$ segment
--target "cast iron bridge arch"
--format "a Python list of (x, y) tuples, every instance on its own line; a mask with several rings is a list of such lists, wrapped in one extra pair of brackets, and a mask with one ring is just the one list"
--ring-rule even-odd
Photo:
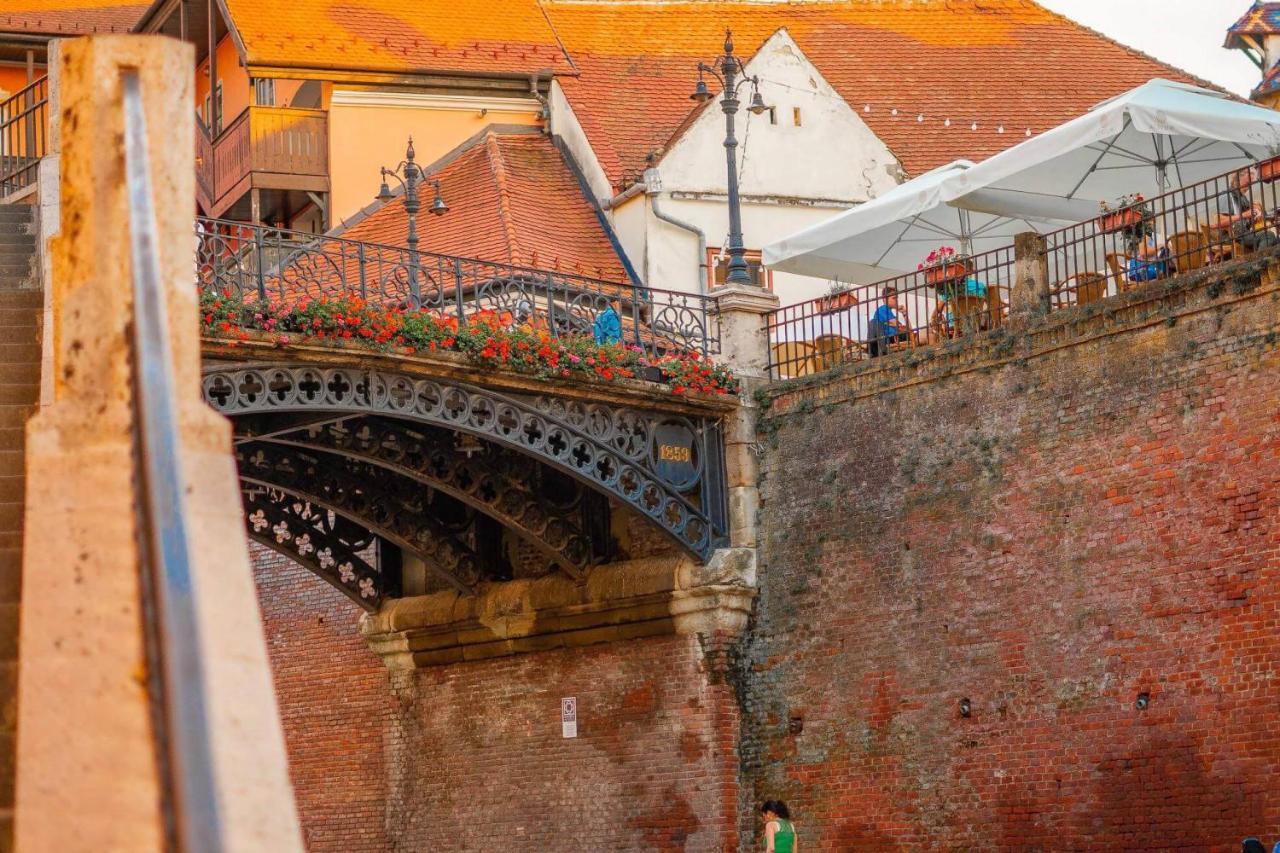
[[(374, 609), (383, 597), (399, 594), (394, 582), (361, 556), (378, 539), (418, 556), (440, 579), (463, 592), (474, 587), (486, 558), (459, 538), (458, 508), (501, 524), (545, 556), (551, 565), (579, 578), (601, 554), (592, 541), (587, 505), (591, 496), (606, 495), (635, 510), (701, 561), (727, 542), (721, 426), (718, 417), (668, 413), (645, 407), (489, 389), (452, 378), (426, 378), (391, 368), (281, 364), (241, 364), (207, 361), (202, 384), (206, 402), (233, 419), (249, 537), (302, 563), (367, 609)], [(548, 500), (529, 484), (556, 473), (582, 494), (560, 488), (564, 502)], [(485, 453), (458, 452), (457, 442), (470, 442)]]

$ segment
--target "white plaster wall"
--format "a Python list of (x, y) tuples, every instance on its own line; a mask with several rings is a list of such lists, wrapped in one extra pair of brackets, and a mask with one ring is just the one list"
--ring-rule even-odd
[[(849, 204), (869, 200), (898, 182), (900, 169), (895, 157), (846, 102), (829, 85), (784, 29), (770, 38), (747, 64), (748, 74), (761, 77), (761, 91), (766, 103), (775, 107), (776, 124), (771, 124), (769, 114), (754, 116), (744, 110), (750, 98), (750, 85), (741, 90), (743, 109), (736, 115), (741, 192), (745, 195), (837, 200)], [(665, 190), (726, 193), (726, 170), (724, 150), (724, 117), (717, 104), (710, 104), (660, 161)], [(799, 108), (801, 125), (794, 125), (794, 108)]]
[[(552, 135), (560, 137), (572, 157), (585, 176), (588, 184), (597, 201), (602, 203), (612, 197), (612, 187), (591, 146), (558, 81), (553, 80), (548, 100), (549, 112), (549, 124)], [(633, 263), (637, 262), (636, 256), (631, 256)]]
[[(619, 243), (632, 265), (646, 285), (662, 288), (662, 284), (650, 281), (647, 260), (648, 243), (647, 220), (651, 217), (645, 196), (641, 193), (606, 213), (610, 220)], [(696, 250), (691, 250), (691, 258)]]

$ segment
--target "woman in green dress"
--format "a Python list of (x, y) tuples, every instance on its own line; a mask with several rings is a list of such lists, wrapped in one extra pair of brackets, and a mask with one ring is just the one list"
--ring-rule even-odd
[(785, 802), (772, 800), (764, 802), (761, 808), (765, 824), (766, 853), (796, 853), (798, 849), (798, 840), (796, 830), (790, 819), (790, 812)]

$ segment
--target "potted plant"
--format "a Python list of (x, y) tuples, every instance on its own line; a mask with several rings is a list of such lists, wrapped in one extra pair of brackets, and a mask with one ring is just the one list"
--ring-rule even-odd
[(931, 251), (924, 262), (918, 265), (918, 270), (923, 271), (926, 285), (937, 287), (967, 277), (970, 271), (969, 258), (951, 246), (944, 246)]
[(829, 291), (822, 299), (820, 306), (820, 313), (826, 315), (840, 312), (855, 307), (858, 303), (858, 298), (852, 290), (846, 289), (840, 289), (841, 285), (837, 282), (833, 282)]
[(1280, 179), (1280, 157), (1274, 157), (1259, 163), (1259, 180), (1264, 183), (1273, 183)]
[(1141, 192), (1123, 196), (1114, 202), (1100, 202), (1101, 215), (1097, 221), (1099, 232), (1110, 234), (1122, 231), (1130, 235), (1146, 224), (1153, 215)]

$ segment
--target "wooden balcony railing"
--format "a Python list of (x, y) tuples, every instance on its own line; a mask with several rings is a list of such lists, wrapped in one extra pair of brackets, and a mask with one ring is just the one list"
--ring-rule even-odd
[(207, 128), (198, 120), (197, 147), (197, 190), (203, 209), (214, 216), (222, 213), (252, 186), (290, 186), (290, 178), (307, 177), (323, 179), (328, 177), (327, 113), (321, 110), (253, 106), (245, 110), (215, 138), (210, 139)]

